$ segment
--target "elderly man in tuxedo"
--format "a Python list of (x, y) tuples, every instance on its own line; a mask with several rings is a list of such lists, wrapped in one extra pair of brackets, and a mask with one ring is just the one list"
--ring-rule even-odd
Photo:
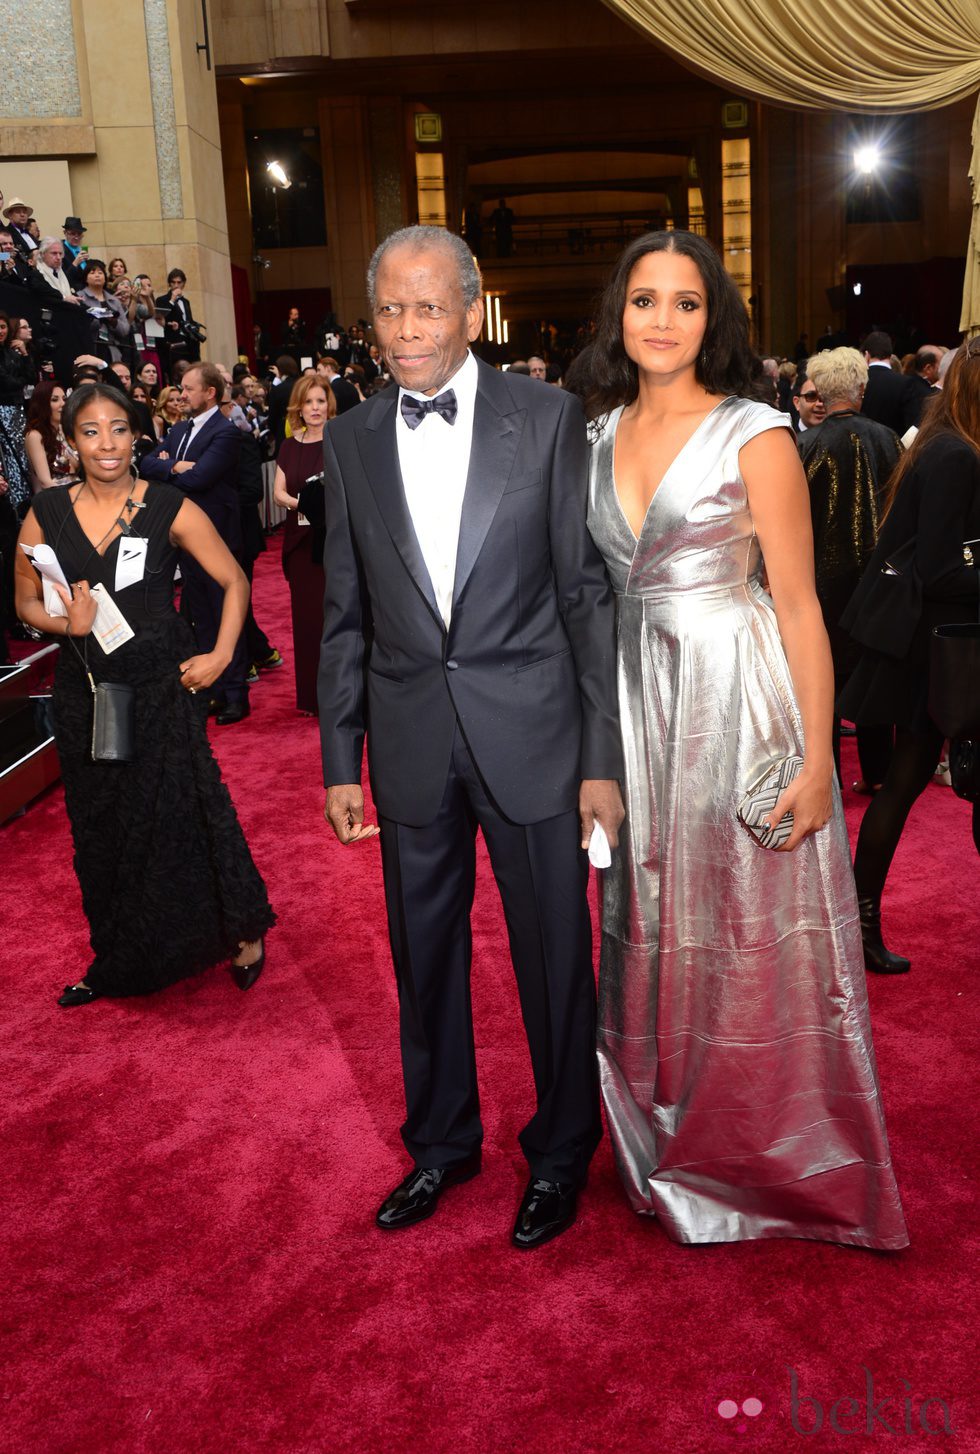
[(341, 843), (356, 844), (377, 830), (365, 824), (360, 775), (365, 731), (380, 829), (389, 930), (397, 979), (407, 1115), (401, 1133), (414, 1167), (382, 1204), (376, 1220), (383, 1229), (405, 1228), (432, 1214), (445, 1190), (480, 1171), (482, 1141), (469, 987), (476, 828), (482, 829), (504, 908), (534, 1077), (537, 1109), (519, 1136), (530, 1174), (511, 1239), (520, 1248), (538, 1247), (570, 1226), (600, 1132), (594, 1040), (595, 999), (585, 849), (597, 821), (614, 847), (622, 817), (612, 592), (586, 528), (587, 438), (581, 407), (571, 396), (489, 368), (468, 350), (482, 326), (482, 282), (467, 245), (441, 228), (413, 227), (391, 235), (376, 252), (367, 277), (377, 337), (398, 390), (387, 390), (336, 420), (324, 436), (327, 588), (318, 700), (329, 821)]
[[(189, 416), (170, 428), (159, 445), (143, 459), (139, 470), (145, 478), (168, 483), (182, 490), (206, 513), (229, 549), (239, 560), (242, 546), (239, 491), (241, 432), (219, 412), (226, 385), (221, 374), (212, 363), (198, 363), (187, 369), (181, 382), (181, 398)], [(182, 607), (192, 622), (201, 652), (213, 651), (221, 621), (223, 592), (190, 556), (182, 553), (180, 563), (182, 582)], [(250, 712), (245, 679), (247, 668), (244, 640), (240, 636), (231, 664), (213, 685), (213, 706), (219, 726), (241, 722)]]

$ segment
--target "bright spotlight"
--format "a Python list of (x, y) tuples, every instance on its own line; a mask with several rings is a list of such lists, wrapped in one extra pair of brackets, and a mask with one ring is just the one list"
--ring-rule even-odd
[(275, 183), (284, 190), (289, 188), (291, 183), (281, 163), (274, 160), (267, 163), (267, 171)]
[(854, 163), (857, 170), (866, 175), (870, 175), (877, 171), (881, 161), (881, 152), (878, 146), (873, 144), (867, 144), (856, 149), (854, 153)]

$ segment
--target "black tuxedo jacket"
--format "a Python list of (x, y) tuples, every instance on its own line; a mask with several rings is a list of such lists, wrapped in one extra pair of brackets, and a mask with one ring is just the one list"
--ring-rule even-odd
[(903, 397), (903, 432), (912, 426), (919, 427), (926, 402), (933, 394), (940, 391), (919, 375), (912, 375), (905, 380), (906, 388)]
[(376, 805), (382, 815), (416, 827), (432, 822), (441, 804), (458, 719), (473, 757), (500, 810), (517, 824), (541, 821), (576, 807), (580, 778), (621, 778), (622, 756), (617, 707), (614, 602), (605, 569), (586, 529), (588, 450), (584, 419), (577, 400), (560, 390), (480, 364), (469, 469), (460, 526), (451, 625), (445, 629), (408, 510), (399, 468), (395, 430), (398, 390), (392, 387), (331, 423), (325, 433), (325, 619), (319, 678), (320, 725), (326, 785), (359, 782), (365, 729)]
[(273, 385), (269, 390), (268, 405), (267, 426), (274, 440), (277, 452), (283, 442), (285, 434), (288, 406), (294, 388), (298, 382), (299, 375), (287, 375), (280, 382)]
[(904, 404), (909, 380), (904, 376), (896, 373), (891, 367), (885, 368), (876, 365), (869, 367), (867, 384), (861, 411), (868, 418), (887, 427), (901, 437), (908, 426), (904, 421)]
[(341, 376), (337, 375), (330, 380), (330, 385), (336, 401), (336, 411), (338, 415), (345, 413), (359, 405), (361, 400), (354, 386)]
[[(239, 493), (239, 475), (242, 432), (218, 411), (206, 422), (182, 457), (195, 463), (194, 470), (174, 474), (172, 469), (183, 441), (192, 428), (192, 420), (181, 421), (170, 428), (160, 444), (141, 461), (140, 474), (146, 478), (171, 484), (191, 498), (208, 516), (229, 548), (235, 553), (241, 550), (241, 527)], [(165, 460), (159, 457), (164, 453), (169, 457)]]

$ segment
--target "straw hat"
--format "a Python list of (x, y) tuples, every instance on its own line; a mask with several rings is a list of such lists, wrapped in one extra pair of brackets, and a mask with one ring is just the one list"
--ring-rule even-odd
[(12, 197), (3, 210), (3, 217), (9, 221), (11, 212), (18, 208), (26, 208), (29, 217), (34, 216), (34, 209), (24, 201), (18, 197)]

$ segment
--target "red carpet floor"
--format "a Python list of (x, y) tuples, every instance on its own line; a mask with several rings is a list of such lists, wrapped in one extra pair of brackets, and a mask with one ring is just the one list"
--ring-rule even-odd
[[(342, 850), (322, 823), (316, 724), (294, 715), (290, 666), (261, 680), (247, 724), (213, 732), (224, 770), (279, 916), (263, 980), (244, 996), (221, 969), (152, 998), (60, 1011), (54, 997), (86, 964), (87, 940), (59, 789), (0, 832), (5, 935), (2, 1377), (0, 1448), (13, 1454), (411, 1454), (637, 1451), (855, 1449), (918, 1445), (980, 1450), (975, 1402), (974, 1183), (978, 867), (965, 804), (932, 786), (916, 808), (885, 902), (889, 940), (914, 958), (912, 975), (869, 985), (893, 1151), (913, 1244), (891, 1256), (797, 1241), (681, 1249), (627, 1209), (604, 1141), (574, 1230), (536, 1254), (513, 1252), (507, 1238), (525, 1173), (514, 1137), (530, 1112), (531, 1080), (496, 897), (483, 863), (475, 921), (474, 998), (487, 1135), (484, 1175), (449, 1194), (432, 1222), (400, 1235), (374, 1229), (375, 1204), (404, 1171), (395, 994), (385, 940), (378, 843)], [(274, 549), (258, 564), (256, 614), (286, 655), (289, 647), (287, 596)], [(847, 793), (852, 830), (864, 802)], [(716, 1409), (728, 1398), (740, 1411), (727, 1420)], [(955, 1434), (941, 1432), (947, 1402)]]

